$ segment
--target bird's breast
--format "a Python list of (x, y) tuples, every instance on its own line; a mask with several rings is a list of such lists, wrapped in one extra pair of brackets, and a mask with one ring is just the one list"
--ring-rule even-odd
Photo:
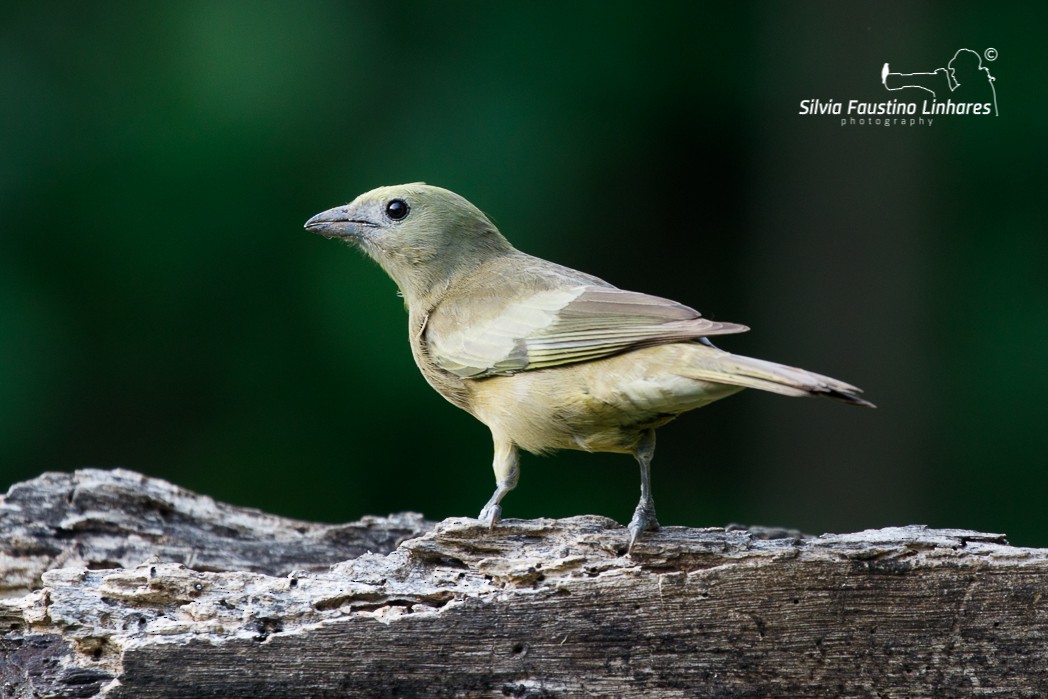
[(430, 357), (425, 337), (426, 324), (428, 319), (428, 314), (410, 314), (409, 323), (410, 343), (413, 358), (424, 378), (430, 386), (451, 403), (473, 414), (469, 393), (462, 378), (440, 368)]

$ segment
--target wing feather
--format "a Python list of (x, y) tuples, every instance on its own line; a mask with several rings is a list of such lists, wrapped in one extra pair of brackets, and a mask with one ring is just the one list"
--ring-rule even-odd
[(431, 316), (426, 331), (427, 348), (430, 356), (439, 366), (461, 377), (477, 378), (597, 359), (641, 346), (694, 339), (711, 335), (745, 332), (746, 326), (707, 320), (693, 309), (668, 299), (609, 287), (581, 285), (567, 288), (545, 289), (504, 303), (488, 298), (486, 302), (451, 304), (446, 308), (438, 307)]

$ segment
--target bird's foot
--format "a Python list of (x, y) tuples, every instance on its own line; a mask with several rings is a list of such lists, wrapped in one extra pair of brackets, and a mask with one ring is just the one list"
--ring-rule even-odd
[(482, 524), (486, 525), (489, 529), (493, 529), (501, 520), (501, 514), (502, 510), (501, 506), (496, 503), (488, 503), (481, 511), (478, 518)]
[(632, 519), (628, 526), (631, 535), (630, 542), (627, 553), (631, 553), (641, 534), (646, 531), (653, 531), (658, 530), (660, 526), (657, 520), (653, 503), (649, 502), (642, 502), (637, 506)]

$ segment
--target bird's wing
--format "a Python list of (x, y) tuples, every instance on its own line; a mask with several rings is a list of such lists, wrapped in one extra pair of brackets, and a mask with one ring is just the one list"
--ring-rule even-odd
[(461, 377), (476, 378), (592, 360), (641, 346), (693, 339), (710, 335), (744, 332), (748, 327), (706, 320), (695, 310), (671, 300), (610, 287), (585, 285), (566, 288), (541, 290), (505, 303), (467, 304), (437, 309), (430, 317), (426, 333), (426, 344), (430, 358), (440, 367)]

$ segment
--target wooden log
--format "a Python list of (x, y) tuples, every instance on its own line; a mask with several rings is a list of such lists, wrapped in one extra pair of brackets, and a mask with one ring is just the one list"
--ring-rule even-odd
[(126, 470), (83, 469), (72, 473), (49, 473), (12, 487), (0, 501), (0, 598), (21, 595), (41, 586), (41, 574), (55, 568), (131, 568), (152, 555), (200, 571), (249, 571), (283, 576), (293, 569), (324, 571), (334, 564), (370, 552), (390, 552), (404, 540), (428, 531), (434, 524), (411, 512), (382, 517), (367, 517), (351, 524), (327, 525), (294, 520), (221, 503), (157, 479)]
[[(1048, 550), (1010, 547), (1000, 534), (909, 526), (837, 535), (764, 537), (746, 530), (666, 528), (645, 538), (626, 556), (627, 530), (600, 516), (504, 522), (491, 531), (472, 519), (456, 518), (434, 525), (413, 514), (371, 519), (338, 527), (297, 522), (233, 507), (127, 471), (82, 471), (65, 475), (50, 474), (14, 487), (0, 503), (0, 576), (14, 595), (0, 602), (0, 697), (342, 697), (346, 696), (547, 697), (827, 697), (1036, 697), (1048, 693)], [(19, 589), (45, 559), (48, 569), (28, 593)]]

